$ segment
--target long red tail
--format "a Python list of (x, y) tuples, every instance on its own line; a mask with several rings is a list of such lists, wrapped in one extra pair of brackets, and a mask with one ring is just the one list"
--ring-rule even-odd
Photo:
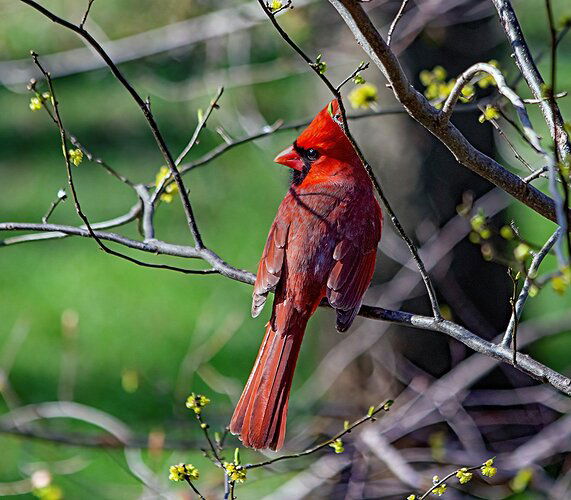
[(284, 443), (289, 396), (294, 372), (306, 325), (307, 320), (295, 321), (293, 327), (283, 328), (271, 326), (280, 320), (267, 323), (266, 332), (251, 374), (234, 412), (230, 425), (230, 432), (239, 435), (245, 446), (257, 449), (269, 448), (273, 450), (279, 450)]

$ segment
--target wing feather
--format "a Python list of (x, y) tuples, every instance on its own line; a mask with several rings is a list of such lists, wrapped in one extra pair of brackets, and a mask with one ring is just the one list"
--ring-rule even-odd
[(285, 250), (289, 228), (289, 224), (277, 219), (276, 219), (272, 226), (259, 264), (258, 271), (254, 287), (252, 306), (252, 317), (257, 317), (260, 313), (264, 306), (268, 293), (274, 290), (279, 283), (285, 258)]
[(337, 244), (333, 253), (334, 264), (327, 282), (327, 297), (330, 305), (337, 310), (337, 321), (336, 326), (339, 331), (346, 331), (352, 323), (360, 308), (365, 293), (368, 288), (374, 272), (376, 259), (376, 247), (380, 237), (382, 221), (379, 207), (378, 211), (379, 215), (377, 219), (369, 218), (365, 224), (352, 226), (342, 239)]

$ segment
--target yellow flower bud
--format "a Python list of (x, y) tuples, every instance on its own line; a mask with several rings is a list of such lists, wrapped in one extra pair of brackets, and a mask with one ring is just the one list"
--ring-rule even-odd
[(247, 470), (243, 466), (232, 463), (225, 462), (223, 465), (226, 472), (231, 481), (242, 483), (246, 481), (247, 477)]
[(335, 453), (338, 454), (342, 453), (345, 451), (344, 448), (343, 443), (341, 439), (336, 439), (336, 440), (329, 444), (329, 446), (333, 448)]
[(482, 475), (489, 477), (493, 477), (496, 474), (497, 470), (493, 465), (494, 464), (494, 460), (493, 458), (488, 460), (482, 465), (481, 470)]
[(464, 484), (468, 482), (472, 479), (474, 473), (468, 472), (466, 468), (461, 468), (463, 469), (458, 470), (456, 474), (456, 476), (459, 480), (460, 484)]
[(187, 399), (185, 404), (187, 408), (192, 409), (196, 414), (200, 414), (202, 412), (202, 408), (210, 403), (210, 399), (203, 395), (192, 393)]
[(78, 148), (74, 149), (70, 149), (68, 152), (69, 159), (75, 166), (79, 166), (81, 163), (83, 159), (83, 152)]
[(43, 105), (42, 104), (42, 100), (38, 97), (32, 97), (30, 100), (29, 107), (31, 111), (36, 111), (41, 109)]
[(349, 93), (348, 98), (351, 104), (354, 109), (367, 109), (374, 105), (378, 100), (378, 90), (376, 86), (369, 83), (366, 83), (355, 88)]

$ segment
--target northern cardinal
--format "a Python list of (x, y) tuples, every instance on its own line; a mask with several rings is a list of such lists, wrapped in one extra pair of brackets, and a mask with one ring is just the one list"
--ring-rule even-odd
[(274, 161), (293, 169), (292, 184), (280, 206), (272, 226), (260, 261), (253, 294), (252, 317), (258, 317), (270, 292), (275, 291), (272, 315), (252, 371), (231, 420), (230, 431), (239, 436), (245, 446), (257, 449), (279, 450), (284, 443), (289, 395), (297, 359), (308, 320), (325, 296), (336, 311), (336, 329), (342, 333), (348, 329), (360, 309), (363, 296), (371, 281), (375, 266), (377, 246), (381, 236), (382, 211), (374, 196), (372, 184), (356, 152), (340, 126), (338, 102), (334, 100), (320, 112), (289, 148), (278, 155)]

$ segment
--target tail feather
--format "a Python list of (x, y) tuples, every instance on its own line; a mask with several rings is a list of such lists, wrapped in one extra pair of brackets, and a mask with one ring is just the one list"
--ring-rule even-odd
[(275, 450), (282, 448), (285, 436), (286, 421), (290, 391), (294, 372), (304, 333), (306, 321), (296, 322), (295, 328), (275, 328), (272, 322), (268, 323), (264, 339), (261, 346), (255, 363), (242, 395), (235, 409), (230, 425), (230, 431), (234, 434), (238, 434), (245, 446), (260, 449), (268, 448)]

